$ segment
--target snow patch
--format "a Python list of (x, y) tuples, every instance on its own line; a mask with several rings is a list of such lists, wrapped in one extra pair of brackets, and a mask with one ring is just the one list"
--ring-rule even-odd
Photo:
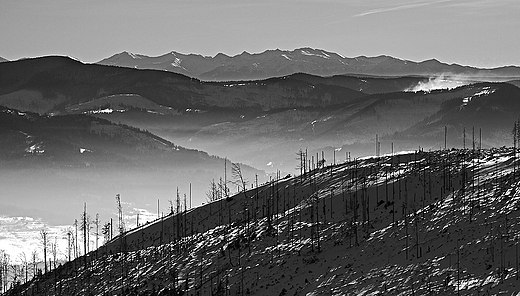
[(83, 112), (83, 114), (110, 114), (114, 112), (118, 112), (122, 113), (127, 111), (123, 109), (117, 109), (115, 110), (111, 108), (105, 108), (107, 109), (93, 110)]
[(79, 148), (79, 152), (82, 154), (86, 152), (89, 153), (90, 153), (93, 151), (85, 148)]
[(322, 52), (322, 54), (316, 54), (310, 53), (310, 52), (305, 50), (301, 50), (301, 54), (308, 56), (317, 56), (322, 58), (329, 59), (330, 57), (329, 55)]
[(38, 143), (34, 144), (24, 150), (26, 151), (24, 152), (29, 153), (39, 155), (43, 154), (45, 152), (44, 147), (43, 141)]
[(226, 84), (223, 86), (228, 87), (243, 86), (247, 85), (245, 84), (247, 83), (240, 83), (236, 84)]
[(474, 96), (478, 96), (489, 95), (495, 92), (497, 90), (493, 89), (489, 88), (491, 87), (487, 87), (483, 88), (480, 92), (474, 94)]
[(281, 56), (290, 61), (292, 61), (292, 59), (288, 56), (286, 54), (282, 54)]
[(9, 109), (5, 109), (7, 110), (3, 110), (4, 113), (16, 115), (20, 116), (24, 116), (27, 114), (23, 112), (22, 112)]
[(134, 59), (140, 59), (142, 58), (138, 56), (131, 52), (128, 52), (126, 53)]
[(176, 57), (172, 63), (170, 64), (175, 67), (182, 68), (182, 66), (180, 65), (182, 61), (182, 60), (177, 57)]
[(486, 96), (491, 94), (495, 92), (496, 90), (497, 89), (492, 89), (489, 87), (484, 87), (482, 90), (476, 93), (472, 96), (466, 97), (462, 99), (462, 106), (467, 106), (470, 101), (475, 97)]

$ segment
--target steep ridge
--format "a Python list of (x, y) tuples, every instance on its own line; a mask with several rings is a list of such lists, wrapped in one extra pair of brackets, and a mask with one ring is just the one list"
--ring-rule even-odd
[(519, 290), (518, 233), (520, 229), (520, 201), (518, 163), (511, 149), (486, 150), (447, 150), (431, 152), (418, 152), (357, 159), (337, 165), (322, 166), (323, 162), (302, 168), (302, 176), (281, 179), (189, 211), (178, 208), (169, 216), (116, 237), (103, 247), (35, 279), (27, 284), (15, 286), (13, 293), (33, 292), (39, 295), (76, 294), (88, 291), (93, 295), (114, 295), (123, 293), (137, 295), (176, 295), (185, 293), (207, 295), (247, 294), (270, 295), (363, 294), (382, 293), (395, 295), (503, 293), (511, 293)]

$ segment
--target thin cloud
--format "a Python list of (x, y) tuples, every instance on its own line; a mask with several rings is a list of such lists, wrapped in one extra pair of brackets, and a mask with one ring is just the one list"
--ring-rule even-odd
[(455, 2), (454, 2), (448, 6), (454, 7), (475, 8), (479, 9), (486, 8), (501, 6), (519, 5), (518, 0), (464, 0), (460, 0)]
[(442, 0), (440, 1), (428, 2), (405, 4), (397, 6), (381, 8), (371, 10), (358, 14), (354, 15), (354, 17), (361, 17), (374, 14), (381, 13), (396, 11), (403, 10), (411, 9), (419, 7), (427, 6), (442, 3), (449, 2), (452, 0)]

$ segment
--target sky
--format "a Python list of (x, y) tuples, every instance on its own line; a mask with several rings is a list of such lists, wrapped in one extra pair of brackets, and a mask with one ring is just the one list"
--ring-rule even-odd
[(233, 56), (244, 51), (256, 53), (271, 49), (291, 50), (302, 47), (311, 47), (339, 53), (346, 57), (387, 55), (414, 61), (421, 61), (434, 58), (443, 62), (482, 67), (494, 67), (508, 65), (520, 65), (518, 29), (520, 25), (520, 1), (514, 0), (306, 0), (89, 0), (0, 0), (0, 56), (12, 60), (20, 58), (48, 55), (66, 55), (75, 57), (85, 62), (95, 62), (119, 52), (125, 51), (156, 56), (172, 51), (213, 56), (220, 52)]

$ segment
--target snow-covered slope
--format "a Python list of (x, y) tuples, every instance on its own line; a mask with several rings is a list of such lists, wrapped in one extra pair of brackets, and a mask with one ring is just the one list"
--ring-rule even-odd
[[(25, 285), (17, 287), (18, 291), (34, 291), (39, 295), (72, 294), (115, 295), (124, 290), (127, 295), (176, 295), (173, 291), (197, 295), (413, 295), (496, 294), (500, 292), (509, 295), (520, 290), (518, 279), (518, 254), (520, 199), (518, 165), (511, 149), (457, 150), (407, 153), (360, 159), (310, 170), (304, 167), (302, 176), (279, 179), (226, 199), (219, 200), (190, 211), (183, 211), (182, 202), (177, 202), (174, 211), (178, 213), (118, 236), (101, 248)], [(310, 166), (315, 168), (314, 159), (308, 156)]]

